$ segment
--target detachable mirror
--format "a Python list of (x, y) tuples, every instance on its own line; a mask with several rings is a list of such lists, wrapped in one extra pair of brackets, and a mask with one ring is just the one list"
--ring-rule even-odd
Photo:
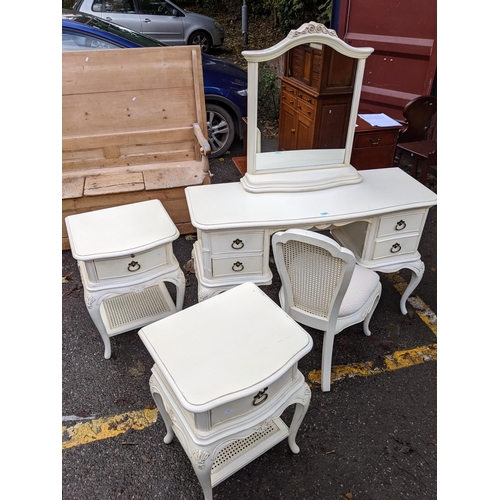
[[(374, 49), (368, 48), (353, 48), (338, 38), (335, 32), (318, 23), (310, 22), (291, 32), (286, 38), (271, 48), (257, 51), (245, 51), (241, 54), (248, 60), (248, 117), (247, 140), (247, 172), (241, 181), (246, 191), (253, 192), (287, 192), (322, 189), (360, 182), (362, 178), (354, 167), (350, 166), (350, 161), (365, 61)], [(274, 151), (264, 150), (259, 125), (259, 78), (271, 66), (279, 79), (279, 121), (277, 143)]]

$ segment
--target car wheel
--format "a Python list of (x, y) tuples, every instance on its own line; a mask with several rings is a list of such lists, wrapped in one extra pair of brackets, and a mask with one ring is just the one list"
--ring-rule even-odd
[(202, 52), (207, 53), (212, 45), (212, 40), (209, 34), (203, 31), (196, 31), (190, 36), (188, 41), (188, 45), (200, 45)]
[(211, 149), (210, 158), (216, 158), (221, 156), (230, 148), (235, 136), (235, 126), (234, 121), (231, 115), (227, 110), (216, 104), (206, 103), (207, 119), (208, 139)]

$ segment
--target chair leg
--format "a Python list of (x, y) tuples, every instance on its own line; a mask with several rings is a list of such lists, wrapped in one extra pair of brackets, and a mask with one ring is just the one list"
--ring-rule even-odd
[(369, 324), (372, 316), (377, 306), (381, 296), (381, 287), (382, 289), (381, 283), (379, 283), (377, 289), (377, 294), (373, 302), (370, 310), (363, 322), (363, 329), (364, 333), (366, 336), (370, 336), (371, 332), (369, 328)]
[(429, 165), (429, 158), (425, 159), (421, 162), (421, 169), (419, 181), (426, 186), (427, 182), (427, 177)]
[(321, 378), (321, 388), (323, 392), (329, 392), (331, 383), (331, 374), (333, 351), (334, 337), (335, 335), (333, 329), (324, 332), (323, 343), (322, 355)]
[(411, 157), (412, 161), (411, 166), (411, 173), (412, 177), (417, 178), (418, 162), (418, 158), (416, 157), (412, 154)]

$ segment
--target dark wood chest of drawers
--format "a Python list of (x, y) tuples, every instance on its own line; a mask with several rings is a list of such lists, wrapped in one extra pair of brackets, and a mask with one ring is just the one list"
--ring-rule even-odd
[(295, 47), (288, 52), (285, 57), (284, 75), (282, 79), (278, 144), (278, 150), (344, 148), (347, 135), (356, 67), (353, 60), (325, 46), (310, 44)]
[(353, 148), (351, 158), (351, 164), (358, 170), (362, 170), (391, 167), (393, 166), (395, 152), (400, 126), (382, 127), (374, 127), (358, 116), (356, 126)]

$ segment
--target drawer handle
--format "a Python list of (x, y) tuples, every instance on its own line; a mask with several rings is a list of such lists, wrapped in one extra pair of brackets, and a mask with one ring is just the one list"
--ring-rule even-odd
[(238, 238), (234, 240), (231, 245), (231, 248), (236, 249), (241, 249), (245, 246), (244, 245), (243, 241)]
[(268, 395), (266, 392), (268, 388), (267, 386), (266, 388), (261, 391), (258, 392), (254, 397), (252, 402), (253, 406), (258, 406), (263, 403), (268, 399)]
[(395, 230), (398, 231), (402, 230), (406, 228), (406, 222), (404, 220), (400, 220), (399, 223), (398, 221), (395, 227)]
[(243, 271), (244, 267), (244, 266), (241, 262), (237, 261), (232, 266), (232, 270), (236, 272), (240, 272)]
[(380, 136), (375, 142), (373, 139), (370, 139), (370, 143), (373, 145), (377, 145), (379, 142), (380, 144), (381, 138)]
[(141, 267), (139, 263), (135, 261), (133, 261), (128, 264), (128, 271), (130, 272), (134, 272), (138, 271)]
[(401, 245), (399, 243), (395, 243), (391, 248), (391, 253), (396, 253), (400, 251), (401, 249)]

